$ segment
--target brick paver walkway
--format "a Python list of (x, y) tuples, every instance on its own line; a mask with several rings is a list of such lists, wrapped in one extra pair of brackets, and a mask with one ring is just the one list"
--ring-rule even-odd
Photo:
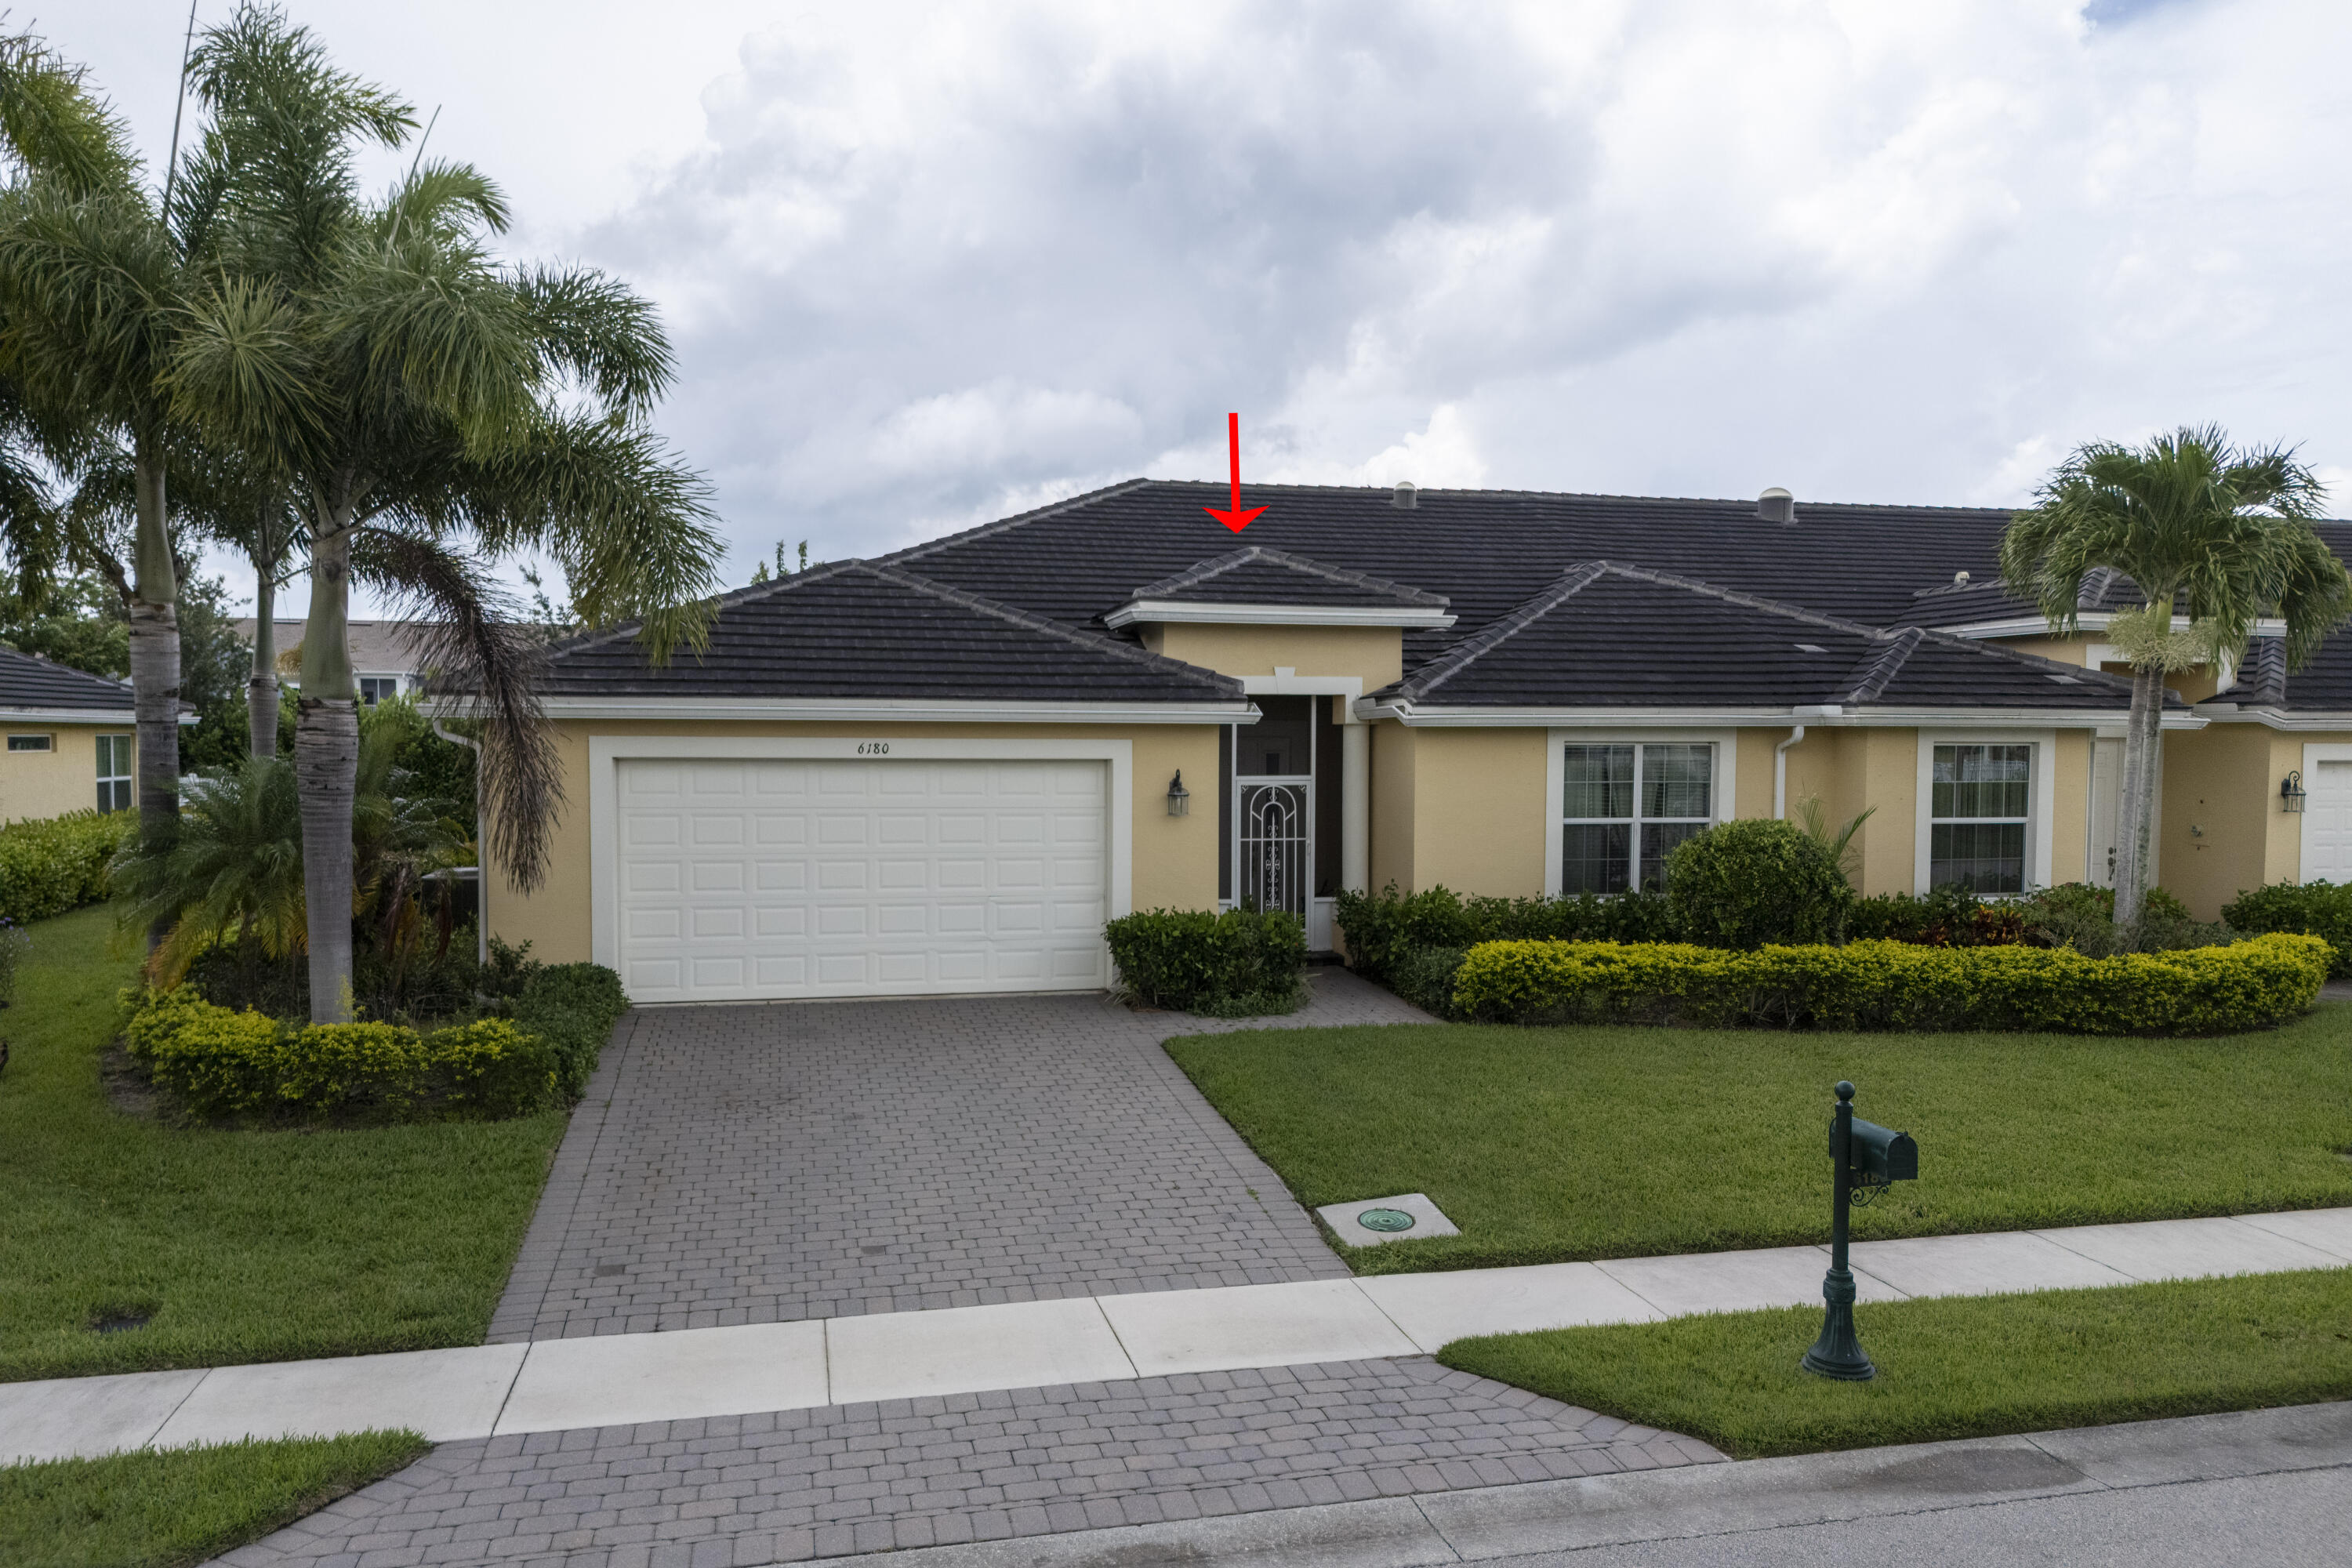
[(267, 1568), (294, 1563), (377, 1568), (443, 1563), (562, 1564), (566, 1568), (733, 1568), (861, 1552), (1004, 1538), (1709, 1462), (1724, 1457), (1696, 1440), (1633, 1426), (1416, 1358), (1164, 1378), (448, 1443), (414, 1467), (222, 1560), (232, 1568)]
[[(1171, 1033), (1227, 1026), (1173, 1014), (1139, 1014), (1094, 995), (661, 1008), (632, 1013), (608, 1050), (568, 1133), (488, 1337), (494, 1342), (725, 1325), (1074, 1296), (1344, 1277), (1347, 1271), (1278, 1180), (1202, 1099), (1157, 1044)], [(1283, 1024), (1424, 1021), (1424, 1016), (1341, 970), (1315, 971), (1316, 1003)]]

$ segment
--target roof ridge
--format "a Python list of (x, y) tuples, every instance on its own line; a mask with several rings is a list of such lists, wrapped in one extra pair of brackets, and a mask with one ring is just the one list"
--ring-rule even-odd
[(1447, 606), (1448, 598), (1417, 588), (1269, 547), (1248, 545), (1201, 561), (1177, 574), (1132, 590), (1130, 601), (1192, 586), (1251, 563), (1265, 563), (1350, 586), (1360, 587), (1435, 607)]
[(1244, 694), (1240, 679), (1170, 658), (1121, 640), (1098, 634), (961, 589), (940, 584), (898, 567), (878, 562), (862, 562), (855, 564), (863, 573), (1031, 630), (1045, 633), (1092, 651), (1108, 653), (1157, 670), (1183, 673), (1226, 686), (1237, 696)]
[(1119, 495), (1159, 481), (1140, 477), (1120, 481), (1019, 513), (871, 559), (875, 564), (894, 565), (950, 546), (981, 539), (1058, 514), (1073, 509)]
[(1476, 634), (1433, 659), (1411, 679), (1398, 682), (1398, 695), (1414, 700), (1427, 695), (1448, 679), (1557, 607), (1612, 568), (1610, 562), (1600, 560), (1570, 564), (1553, 583)]
[(1859, 704), (1874, 701), (1927, 637), (1924, 627), (1906, 627), (1887, 636), (1885, 646), (1872, 650), (1849, 671), (1847, 691), (1839, 700)]

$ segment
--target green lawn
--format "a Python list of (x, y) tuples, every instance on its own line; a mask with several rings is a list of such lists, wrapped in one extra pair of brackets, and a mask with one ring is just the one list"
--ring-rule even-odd
[(1699, 1436), (1740, 1458), (1966, 1437), (2352, 1398), (2352, 1270), (2338, 1269), (2226, 1279), (1858, 1305), (1857, 1330), (1880, 1374), (1868, 1384), (1834, 1383), (1802, 1373), (1797, 1363), (1822, 1327), (1820, 1307), (1690, 1317), (1654, 1323), (1573, 1329), (1456, 1341), (1439, 1352), (1442, 1363), (1627, 1420)]
[(328, 1439), (262, 1441), (0, 1468), (0, 1561), (20, 1568), (180, 1568), (246, 1543), (411, 1463), (430, 1447), (412, 1432), (373, 1432)]
[[(109, 952), (109, 914), (95, 909), (35, 924), (15, 1004), (0, 1018), (13, 1052), (0, 1084), (0, 1381), (479, 1343), (566, 1121), (561, 1111), (503, 1123), (420, 1126), (346, 1131), (225, 1131), (170, 1129), (116, 1111), (100, 1086), (100, 1058), (116, 1032), (116, 993), (131, 980), (135, 964)], [(94, 1321), (124, 1311), (152, 1313), (144, 1327), (100, 1334)]]
[(1383, 1273), (1785, 1245), (1825, 1240), (1830, 1196), (1825, 1131), (1836, 1080), (1855, 1081), (1858, 1115), (1915, 1134), (1922, 1174), (1855, 1215), (1858, 1239), (2352, 1205), (2352, 1005), (2332, 1004), (2277, 1032), (2210, 1040), (2145, 1040), (2003, 1035), (1826, 1035), (1595, 1026), (1549, 1029), (1433, 1025), (1186, 1036), (1166, 1048), (1307, 1205), (1425, 1191), (1464, 1234), (1347, 1251), (1360, 1273)]

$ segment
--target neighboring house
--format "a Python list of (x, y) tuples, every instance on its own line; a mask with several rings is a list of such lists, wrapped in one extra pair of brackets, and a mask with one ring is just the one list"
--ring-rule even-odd
[[(1787, 815), (1812, 796), (1834, 825), (1874, 807), (1856, 839), (1862, 890), (1910, 892), (1960, 880), (1991, 895), (2111, 875), (2127, 687), (2100, 634), (2130, 584), (2095, 580), (2079, 636), (2060, 639), (1994, 581), (2006, 510), (1664, 500), (1511, 492), (1256, 488), (1266, 512), (1239, 538), (1202, 513), (1226, 498), (1216, 486), (1137, 480), (870, 562), (829, 565), (727, 595), (704, 653), (650, 666), (626, 629), (560, 646), (548, 688), (567, 799), (545, 884), (528, 899), (492, 875), (488, 928), (548, 962), (591, 958), (615, 966), (639, 1002), (1101, 987), (1110, 980), (1100, 923), (1129, 910), (1255, 905), (1298, 910), (1318, 949), (1332, 945), (1331, 899), (1341, 887), (1511, 895), (1612, 893), (1655, 878), (1671, 846), (1717, 820)], [(2261, 882), (2352, 875), (2352, 634), (2288, 679), (2268, 626), (2236, 668), (2189, 672), (2168, 710), (2156, 873), (2201, 916)], [(2327, 538), (2352, 551), (2352, 525), (2327, 523)]]
[[(424, 681), (421, 658), (415, 644), (414, 628), (398, 622), (353, 620), (347, 624), (347, 638), (360, 700), (367, 706), (388, 698), (421, 692)], [(294, 685), (299, 649), (307, 628), (304, 620), (276, 620), (273, 640), (287, 685)], [(236, 635), (250, 648), (257, 621), (246, 616), (236, 623)]]
[(5, 726), (5, 752), (0, 753), (0, 822), (47, 818), (82, 809), (124, 810), (135, 804), (135, 733), (133, 696), (131, 685), (13, 650), (0, 649), (0, 726)]

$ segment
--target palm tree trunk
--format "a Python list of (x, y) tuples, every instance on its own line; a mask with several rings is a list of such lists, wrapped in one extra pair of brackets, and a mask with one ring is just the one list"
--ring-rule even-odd
[(302, 828), (311, 1016), (315, 1023), (344, 1023), (352, 1018), (354, 890), (352, 822), (358, 754), (357, 706), (347, 644), (350, 519), (346, 510), (313, 538), (310, 563), (310, 607), (304, 636), (295, 750), (295, 770)]
[[(137, 792), (142, 839), (151, 846), (168, 846), (176, 837), (179, 816), (179, 726), (181, 650), (176, 617), (176, 572), (167, 531), (165, 474), (159, 443), (142, 437), (133, 447), (136, 507), (132, 588), (129, 606), (129, 660), (134, 696)], [(161, 942), (163, 926), (149, 931), (150, 951)]]
[(279, 710), (274, 633), (274, 566), (257, 550), (253, 563), (257, 571), (256, 621), (251, 677), (248, 683), (248, 721), (250, 754), (257, 759), (268, 759), (277, 754)]
[(2116, 899), (2115, 921), (2119, 931), (2137, 924), (2143, 909), (2159, 754), (2160, 722), (2165, 691), (2162, 668), (2135, 668), (2133, 698), (2127, 726), (2115, 883)]

